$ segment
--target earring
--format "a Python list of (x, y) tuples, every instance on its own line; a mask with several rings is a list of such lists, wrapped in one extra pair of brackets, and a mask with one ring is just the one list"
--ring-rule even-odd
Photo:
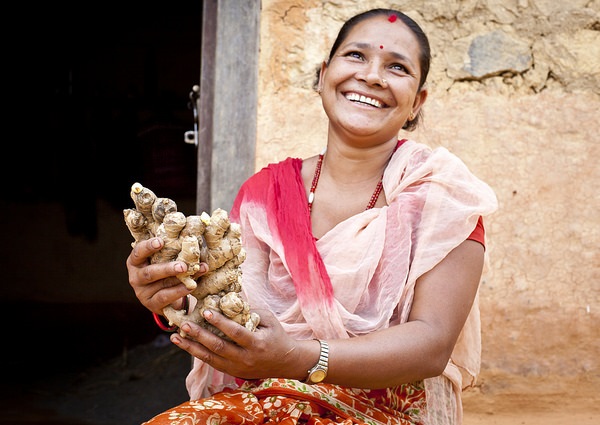
[(409, 121), (413, 121), (415, 118), (413, 111), (411, 109), (408, 119)]

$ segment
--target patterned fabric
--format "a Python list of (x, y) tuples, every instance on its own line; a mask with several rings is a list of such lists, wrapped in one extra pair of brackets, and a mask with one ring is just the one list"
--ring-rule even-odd
[(363, 424), (373, 425), (388, 424), (409, 425), (422, 424), (419, 419), (425, 406), (425, 391), (422, 383), (401, 386), (393, 389), (375, 390), (367, 390), (349, 389), (329, 384), (308, 385), (295, 380), (275, 379), (257, 381), (246, 381), (239, 390), (226, 389), (209, 398), (186, 402), (158, 415), (144, 425), (247, 424), (284, 424), (288, 425), (305, 424), (315, 425), (328, 424), (358, 425)]

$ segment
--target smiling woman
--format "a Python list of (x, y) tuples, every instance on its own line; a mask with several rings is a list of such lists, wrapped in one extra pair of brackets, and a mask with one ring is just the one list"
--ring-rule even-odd
[[(421, 67), (419, 60), (421, 48), (414, 32), (402, 23), (391, 22), (384, 16), (371, 18), (380, 25), (369, 25), (364, 21), (356, 23), (352, 31), (344, 41), (340, 43), (335, 54), (330, 54), (329, 60), (322, 65), (319, 76), (319, 85), (324, 108), (331, 122), (354, 127), (352, 132), (361, 134), (362, 119), (366, 119), (369, 124), (362, 131), (370, 132), (379, 131), (384, 133), (384, 138), (393, 138), (401, 128), (408, 128), (410, 121), (408, 117), (417, 115), (427, 96), (427, 91), (420, 85)], [(347, 99), (360, 105), (372, 106), (374, 115), (365, 115), (364, 110), (358, 110), (343, 103), (338, 103), (335, 95), (339, 91)], [(386, 47), (379, 43), (389, 39)], [(330, 127), (330, 132), (338, 127)]]
[[(498, 207), (494, 191), (469, 171), (463, 162), (444, 148), (434, 149), (398, 134), (416, 127), (428, 94), (424, 84), (429, 70), (430, 52), (427, 37), (411, 18), (396, 10), (374, 9), (355, 16), (343, 25), (329, 55), (317, 72), (317, 88), (329, 124), (323, 152), (305, 159), (289, 158), (265, 167), (242, 184), (230, 213), (231, 222), (240, 224), (246, 259), (242, 264), (242, 295), (262, 321), (253, 332), (206, 307), (201, 317), (225, 335), (226, 339), (194, 323), (183, 322), (170, 341), (193, 356), (195, 361), (186, 381), (190, 400), (147, 421), (153, 425), (186, 422), (324, 424), (460, 424), (462, 419), (461, 390), (473, 383), (479, 369), (479, 322), (477, 296), (485, 252), (483, 219)], [(165, 245), (159, 237), (137, 243), (126, 261), (130, 283), (141, 304), (157, 314), (169, 306), (179, 308), (190, 291), (175, 278), (186, 269), (180, 261), (150, 265), (149, 258)]]

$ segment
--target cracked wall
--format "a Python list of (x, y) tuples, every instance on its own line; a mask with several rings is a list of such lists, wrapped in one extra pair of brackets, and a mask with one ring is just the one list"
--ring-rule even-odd
[(429, 36), (433, 55), (429, 81), (430, 96), (425, 106), (423, 126), (406, 136), (436, 146), (443, 145), (461, 157), (474, 172), (493, 187), (499, 199), (499, 211), (487, 220), (488, 257), (480, 291), (483, 333), (482, 379), (490, 390), (500, 390), (512, 375), (526, 379), (580, 377), (600, 381), (600, 310), (600, 199), (596, 187), (600, 180), (600, 131), (600, 0), (561, 2), (550, 0), (382, 1), (324, 1), (262, 0), (261, 23), (257, 162), (256, 169), (289, 156), (307, 157), (318, 153), (325, 145), (326, 121), (318, 96), (312, 89), (316, 67), (325, 59), (336, 34), (345, 19), (371, 7), (394, 7), (408, 14), (421, 25)]

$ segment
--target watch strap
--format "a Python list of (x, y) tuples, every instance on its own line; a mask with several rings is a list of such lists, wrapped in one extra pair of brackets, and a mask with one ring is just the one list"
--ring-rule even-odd
[[(329, 351), (329, 347), (327, 341), (319, 340), (320, 346), (320, 353), (318, 361), (308, 372), (308, 376), (305, 382), (311, 384), (320, 382), (326, 377), (328, 369)], [(318, 375), (318, 379), (313, 379), (314, 375)]]

